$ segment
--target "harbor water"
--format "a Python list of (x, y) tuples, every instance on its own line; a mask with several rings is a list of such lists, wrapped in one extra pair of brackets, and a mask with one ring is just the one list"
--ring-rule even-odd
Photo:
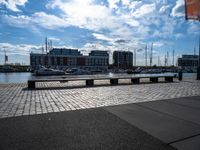
[[(18, 83), (25, 83), (28, 81), (26, 80), (33, 79), (37, 79), (46, 78), (44, 79), (50, 78), (54, 78), (63, 77), (61, 76), (34, 76), (32, 73), (28, 72), (25, 72), (21, 73), (0, 73), (0, 84)], [(185, 77), (190, 77), (194, 78), (196, 77), (196, 73), (184, 73), (183, 75), (183, 79)], [(111, 73), (107, 74), (103, 74), (104, 75), (103, 76), (107, 76), (109, 77), (114, 76), (127, 75), (129, 74), (116, 74)], [(66, 77), (81, 77), (79, 76), (81, 75), (70, 75), (70, 76), (69, 75)], [(136, 74), (137, 77), (137, 75), (141, 76), (145, 76), (147, 74)], [(98, 77), (99, 75), (89, 75), (89, 76), (96, 76)], [(82, 77), (85, 75), (82, 75), (81, 76)], [(84, 76), (87, 76), (88, 77), (88, 75), (86, 75)], [(101, 74), (100, 76), (101, 76), (103, 75)]]

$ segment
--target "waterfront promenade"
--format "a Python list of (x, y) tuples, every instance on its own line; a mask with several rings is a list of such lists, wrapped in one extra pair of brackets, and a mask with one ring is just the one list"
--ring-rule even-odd
[(130, 84), (127, 80), (121, 80), (122, 85), (112, 86), (103, 86), (106, 81), (98, 81), (97, 86), (89, 88), (84, 87), (85, 82), (61, 83), (38, 83), (40, 88), (33, 90), (27, 90), (27, 83), (13, 84), (0, 84), (0, 139), (1, 141), (0, 148), (5, 149), (98, 149), (160, 149), (164, 150), (176, 148), (180, 150), (187, 150), (185, 149), (197, 150), (200, 146), (198, 144), (200, 140), (200, 121), (198, 117), (200, 114), (199, 110), (200, 106), (200, 82), (192, 78), (183, 78), (183, 81), (176, 80), (172, 83), (147, 83), (135, 85)]
[(4, 118), (17, 116), (30, 115), (41, 114), (45, 113), (66, 111), (73, 110), (93, 108), (105, 106), (117, 105), (124, 104), (158, 100), (163, 99), (182, 97), (195, 96), (200, 95), (200, 82), (192, 78), (186, 78), (181, 81), (176, 80), (172, 83), (165, 83), (147, 84), (132, 85), (129, 80), (125, 80), (119, 81), (125, 85), (111, 86), (103, 86), (103, 84), (108, 84), (109, 81), (97, 81), (97, 87), (85, 88), (85, 83), (80, 81), (76, 82), (56, 83), (38, 83), (40, 88), (35, 90), (27, 90), (27, 83), (13, 84), (0, 84), (0, 118)]

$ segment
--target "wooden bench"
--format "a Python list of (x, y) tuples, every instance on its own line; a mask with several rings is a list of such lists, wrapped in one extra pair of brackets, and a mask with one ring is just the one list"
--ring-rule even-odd
[(155, 75), (139, 76), (129, 75), (127, 76), (110, 77), (104, 76), (100, 76), (94, 77), (96, 76), (86, 77), (75, 77), (71, 78), (65, 77), (54, 79), (36, 79), (28, 80), (28, 88), (31, 89), (35, 89), (36, 87), (36, 82), (61, 82), (78, 81), (85, 81), (87, 87), (88, 86), (94, 86), (94, 81), (97, 80), (110, 80), (110, 84), (113, 85), (117, 85), (120, 78), (121, 79), (131, 79), (131, 83), (134, 84), (139, 84), (141, 78), (149, 78), (150, 82), (157, 83), (159, 78), (164, 78), (166, 82), (173, 82), (174, 75)]

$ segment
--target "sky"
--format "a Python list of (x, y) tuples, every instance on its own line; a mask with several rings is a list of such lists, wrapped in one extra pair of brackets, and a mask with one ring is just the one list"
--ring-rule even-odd
[(183, 54), (194, 54), (194, 50), (198, 55), (198, 40), (200, 33), (200, 22), (191, 20), (185, 20), (184, 11), (184, 0), (0, 0), (0, 64), (4, 64), (4, 52), (5, 48), (10, 63), (18, 63), (29, 64), (29, 56), (30, 52), (37, 53), (41, 53), (46, 37), (53, 41), (53, 47), (57, 47), (78, 48), (82, 53), (86, 54), (90, 51), (95, 49), (100, 50), (108, 50), (112, 58), (112, 52), (116, 50), (131, 51), (131, 52), (136, 51), (137, 65), (145, 65), (145, 50), (146, 44), (148, 51), (148, 63), (149, 61), (150, 49), (153, 42), (153, 64), (159, 64), (164, 65), (164, 59), (165, 55), (169, 54), (168, 65), (172, 64), (172, 53), (174, 48), (175, 54), (175, 58), (179, 57)]

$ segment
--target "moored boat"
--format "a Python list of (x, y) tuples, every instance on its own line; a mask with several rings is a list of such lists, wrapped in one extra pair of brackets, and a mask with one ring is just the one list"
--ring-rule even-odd
[(61, 70), (54, 69), (42, 67), (41, 68), (35, 71), (35, 75), (41, 76), (45, 75), (43, 76), (54, 75), (65, 75), (65, 72)]
[(73, 75), (88, 75), (92, 73), (90, 71), (77, 68), (74, 68), (66, 70), (67, 73)]

